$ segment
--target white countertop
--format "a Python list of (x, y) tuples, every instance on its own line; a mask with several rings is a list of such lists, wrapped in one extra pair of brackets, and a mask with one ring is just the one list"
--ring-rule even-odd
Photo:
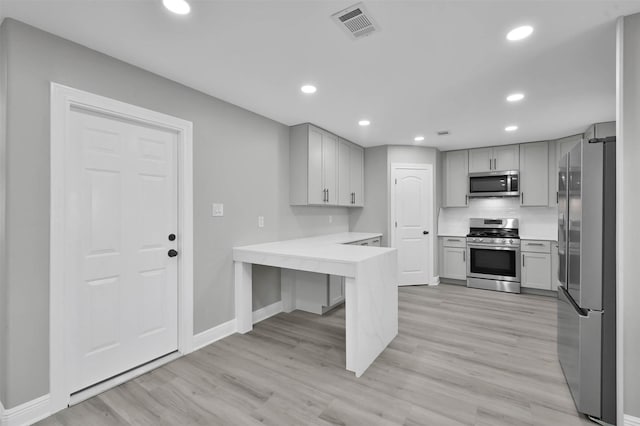
[(381, 233), (366, 233), (346, 232), (312, 237), (237, 247), (233, 248), (233, 258), (237, 261), (246, 261), (245, 256), (250, 254), (281, 255), (302, 259), (324, 260), (333, 262), (356, 263), (396, 250), (392, 248), (352, 245), (347, 243), (383, 236)]

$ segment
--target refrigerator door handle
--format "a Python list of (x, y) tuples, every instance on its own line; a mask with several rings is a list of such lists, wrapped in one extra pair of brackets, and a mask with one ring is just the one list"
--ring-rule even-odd
[(579, 307), (577, 303), (574, 301), (572, 297), (564, 287), (565, 286), (558, 286), (559, 290), (562, 291), (565, 297), (569, 302), (579, 316), (586, 318), (588, 317), (588, 312), (586, 309)]

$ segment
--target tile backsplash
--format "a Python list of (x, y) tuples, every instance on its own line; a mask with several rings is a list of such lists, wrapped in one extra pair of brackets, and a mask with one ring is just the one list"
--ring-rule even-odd
[(475, 217), (482, 218), (518, 218), (520, 226), (520, 237), (526, 239), (533, 239), (556, 240), (557, 236), (557, 209), (553, 207), (520, 207), (518, 198), (503, 198), (488, 198), (470, 199), (469, 206), (465, 208), (441, 208), (438, 217), (438, 235), (467, 235), (469, 226), (469, 218)]

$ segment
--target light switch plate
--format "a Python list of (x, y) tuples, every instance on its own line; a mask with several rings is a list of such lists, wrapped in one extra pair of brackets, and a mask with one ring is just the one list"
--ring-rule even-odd
[(219, 217), (224, 216), (223, 204), (219, 203), (213, 203), (212, 206), (212, 216), (215, 217)]
[(264, 216), (258, 216), (258, 226), (259, 228), (263, 228), (264, 226)]

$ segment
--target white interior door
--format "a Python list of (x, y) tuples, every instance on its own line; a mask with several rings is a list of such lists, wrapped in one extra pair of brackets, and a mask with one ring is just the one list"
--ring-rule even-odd
[(394, 166), (392, 168), (392, 192), (391, 196), (392, 222), (392, 244), (398, 251), (399, 285), (407, 285), (428, 284), (432, 276), (433, 255), (432, 251), (433, 231), (432, 208), (433, 204), (432, 185), (432, 169), (427, 165), (405, 166)]
[(169, 257), (169, 250), (178, 248), (177, 239), (170, 241), (169, 234), (177, 234), (177, 133), (82, 110), (71, 110), (68, 140), (66, 146), (68, 165), (66, 172), (66, 202), (68, 206), (65, 226), (68, 236), (66, 278), (68, 352), (71, 393), (80, 390), (176, 350), (178, 346), (178, 294), (177, 257)]

